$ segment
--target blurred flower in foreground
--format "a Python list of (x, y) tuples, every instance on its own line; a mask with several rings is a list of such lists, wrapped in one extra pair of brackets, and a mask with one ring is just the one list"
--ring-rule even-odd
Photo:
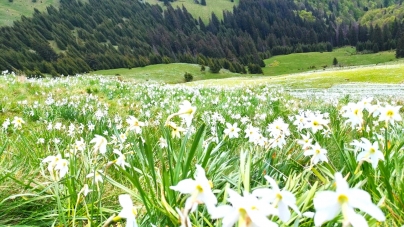
[(190, 211), (192, 212), (196, 210), (198, 204), (205, 204), (207, 208), (209, 213), (211, 213), (217, 203), (217, 199), (213, 193), (211, 187), (211, 183), (206, 177), (204, 169), (200, 165), (196, 165), (195, 180), (191, 179), (186, 179), (181, 181), (175, 186), (169, 187), (173, 190), (178, 191), (183, 194), (188, 194), (192, 195), (186, 200), (185, 209), (186, 214)]
[(257, 199), (257, 197), (246, 192), (245, 191), (244, 196), (240, 196), (238, 193), (231, 189), (229, 189), (228, 192), (229, 196), (228, 201), (233, 205), (224, 205), (217, 207), (215, 211), (211, 216), (214, 219), (222, 218), (222, 227), (232, 227), (237, 221), (240, 227), (277, 227), (278, 225), (267, 218), (267, 216), (272, 215), (276, 215), (277, 211), (271, 206), (267, 203), (263, 201)]
[(126, 227), (136, 227), (138, 226), (136, 222), (136, 215), (137, 213), (129, 194), (124, 194), (119, 196), (119, 202), (122, 207), (122, 209), (120, 213), (119, 212), (118, 217), (127, 219), (126, 220)]
[(342, 213), (344, 220), (343, 226), (350, 224), (354, 227), (364, 227), (368, 225), (364, 217), (356, 213), (354, 208), (362, 210), (379, 221), (385, 221), (385, 216), (378, 206), (372, 203), (369, 193), (363, 190), (355, 188), (349, 188), (347, 181), (343, 178), (341, 173), (337, 172), (335, 175), (336, 187), (336, 191), (325, 191), (317, 192), (314, 198), (314, 206), (316, 210), (314, 217), (314, 222), (316, 226), (321, 226), (325, 222), (334, 219), (342, 210)]
[(265, 179), (270, 183), (271, 189), (265, 188), (261, 188), (254, 190), (252, 194), (256, 196), (262, 200), (267, 202), (277, 209), (278, 213), (277, 214), (282, 221), (285, 222), (289, 221), (291, 215), (289, 209), (290, 206), (293, 210), (300, 215), (299, 209), (296, 205), (296, 198), (290, 191), (280, 190), (278, 185), (274, 179), (268, 176), (265, 176)]

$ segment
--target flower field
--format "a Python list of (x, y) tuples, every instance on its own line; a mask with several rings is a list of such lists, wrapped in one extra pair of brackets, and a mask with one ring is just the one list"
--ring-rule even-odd
[(263, 85), (236, 87), (207, 87), (132, 82), (115, 77), (81, 76), (52, 79), (28, 79), (7, 75), (0, 78), (0, 225), (49, 226), (170, 226), (199, 227), (240, 226), (401, 226), (404, 222), (404, 133), (402, 111), (403, 97), (361, 97), (349, 96), (325, 99), (326, 95), (313, 97), (291, 95), (280, 89)]

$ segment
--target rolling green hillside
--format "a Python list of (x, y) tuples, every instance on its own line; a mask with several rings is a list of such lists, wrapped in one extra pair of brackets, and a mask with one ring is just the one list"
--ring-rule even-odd
[[(273, 57), (265, 60), (266, 66), (263, 70), (266, 80), (275, 80), (281, 83), (285, 75), (312, 71), (321, 70), (317, 73), (322, 73), (327, 76), (324, 82), (332, 78), (333, 72), (337, 71), (339, 76), (335, 79), (338, 81), (350, 78), (354, 81), (358, 80), (362, 82), (370, 81), (368, 82), (378, 82), (383, 81), (388, 82), (390, 77), (383, 77), (388, 71), (388, 69), (383, 68), (372, 74), (372, 77), (366, 77), (372, 71), (367, 68), (359, 70), (360, 75), (355, 76), (355, 71), (348, 71), (346, 75), (344, 70), (349, 70), (349, 68), (355, 66), (381, 64), (387, 63), (390, 64), (402, 63), (402, 60), (396, 60), (394, 56), (394, 52), (382, 52), (374, 54), (356, 54), (355, 49), (350, 47), (338, 48), (332, 52), (325, 52), (299, 53)], [(106, 75), (118, 75), (125, 79), (132, 79), (140, 81), (150, 80), (169, 83), (180, 83), (184, 82), (184, 76), (185, 72), (191, 73), (194, 77), (194, 81), (207, 80), (217, 80), (229, 78), (236, 81), (241, 80), (242, 82), (245, 78), (252, 79), (262, 78), (262, 75), (257, 75), (232, 73), (223, 69), (217, 74), (210, 73), (208, 67), (205, 72), (200, 72), (200, 66), (195, 64), (174, 63), (172, 64), (161, 64), (129, 69), (125, 68), (95, 71), (93, 74)], [(398, 73), (404, 66), (392, 69), (389, 74), (396, 79), (391, 82), (403, 81), (402, 74)], [(333, 57), (336, 57), (341, 67), (336, 67), (332, 66)], [(309, 84), (315, 87), (321, 85)], [(324, 71), (322, 67), (328, 65)], [(277, 76), (276, 79), (272, 76)], [(225, 82), (229, 80), (222, 80)]]
[(23, 16), (30, 17), (34, 12), (35, 7), (40, 11), (44, 11), (48, 5), (54, 5), (55, 7), (59, 7), (59, 0), (37, 0), (34, 2), (36, 0), (14, 0), (11, 2), (8, 0), (4, 0), (0, 2), (0, 26), (11, 26), (14, 20), (20, 19), (22, 15)]
[[(234, 0), (234, 3), (229, 0), (206, 0), (206, 6), (203, 6), (194, 2), (194, 0), (178, 0), (170, 4), (175, 8), (178, 7), (182, 7), (182, 5), (186, 8), (189, 13), (191, 13), (194, 18), (198, 18), (200, 17), (205, 23), (208, 22), (211, 16), (212, 12), (220, 19), (224, 18), (223, 17), (223, 13), (222, 12), (226, 10), (228, 11), (232, 11), (234, 6), (238, 4), (240, 0)], [(156, 0), (147, 0), (145, 1), (151, 4), (158, 4), (162, 6), (163, 6), (163, 3)]]
[(264, 60), (266, 67), (262, 69), (265, 75), (273, 76), (287, 74), (316, 70), (321, 70), (334, 67), (332, 64), (334, 57), (338, 59), (338, 66), (356, 66), (363, 65), (378, 64), (392, 61), (396, 61), (395, 52), (391, 51), (386, 51), (373, 54), (357, 54), (355, 48), (351, 47), (338, 48), (332, 52), (322, 52), (300, 53), (277, 56)]

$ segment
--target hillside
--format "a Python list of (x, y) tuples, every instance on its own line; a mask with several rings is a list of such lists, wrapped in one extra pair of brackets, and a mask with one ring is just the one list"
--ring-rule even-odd
[[(398, 19), (393, 26), (367, 26), (355, 24), (339, 24), (337, 19), (332, 17), (324, 18), (319, 10), (302, 10), (293, 1), (273, 0), (260, 1), (242, 0), (232, 10), (222, 13), (222, 20), (213, 12), (207, 24), (200, 18), (195, 18), (185, 6), (180, 8), (167, 5), (164, 10), (160, 5), (147, 2), (118, 0), (113, 2), (106, 0), (83, 2), (79, 1), (61, 0), (59, 9), (53, 6), (46, 7), (46, 12), (35, 11), (32, 18), (23, 17), (11, 27), (2, 27), (0, 41), (0, 70), (12, 70), (28, 76), (42, 76), (46, 74), (54, 76), (67, 75), (105, 69), (143, 67), (147, 65), (172, 63), (176, 62), (198, 64), (208, 66), (214, 74), (223, 68), (235, 73), (246, 73), (247, 67), (251, 73), (261, 73), (260, 67), (265, 67), (264, 59), (273, 56), (295, 53), (318, 52), (330, 52), (333, 48), (347, 45), (356, 46), (357, 51), (365, 53), (391, 50), (402, 45), (398, 42), (404, 23)], [(179, 1), (171, 4), (179, 4)]]
[(332, 16), (338, 18), (338, 21), (349, 24), (351, 22), (355, 21), (359, 21), (368, 11), (376, 9), (381, 9), (386, 8), (391, 6), (396, 7), (400, 6), (404, 0), (333, 0), (329, 1), (323, 0), (294, 0), (301, 9), (305, 9), (309, 8), (309, 10), (315, 9), (321, 12), (322, 15)]
[[(238, 6), (239, 0), (233, 0), (233, 2), (229, 0), (206, 0), (206, 5), (197, 4), (194, 0), (182, 0), (180, 1), (175, 1), (170, 3), (172, 7), (177, 8), (175, 7), (180, 7), (184, 6), (191, 15), (196, 19), (201, 18), (203, 22), (208, 23), (211, 18), (211, 14), (214, 13), (220, 20), (223, 19), (223, 11), (232, 11), (234, 6)], [(165, 7), (162, 1), (154, 0), (147, 0), (145, 1), (151, 4), (158, 4), (165, 9)]]
[(45, 11), (47, 6), (54, 5), (57, 9), (59, 6), (59, 0), (5, 0), (0, 2), (0, 26), (11, 26), (15, 20), (22, 18), (20, 16), (31, 17), (34, 12), (34, 8), (40, 11)]

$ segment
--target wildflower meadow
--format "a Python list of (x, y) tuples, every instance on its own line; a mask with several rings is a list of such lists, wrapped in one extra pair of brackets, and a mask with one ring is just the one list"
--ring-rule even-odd
[(402, 226), (404, 222), (404, 132), (402, 114), (403, 97), (356, 97), (347, 95), (339, 98), (292, 96), (280, 88), (262, 85), (232, 87), (173, 85), (119, 80), (115, 77), (85, 76), (66, 77), (55, 79), (23, 79), (10, 75), (0, 76), (0, 225), (49, 226), (142, 226), (222, 227), (320, 226)]

